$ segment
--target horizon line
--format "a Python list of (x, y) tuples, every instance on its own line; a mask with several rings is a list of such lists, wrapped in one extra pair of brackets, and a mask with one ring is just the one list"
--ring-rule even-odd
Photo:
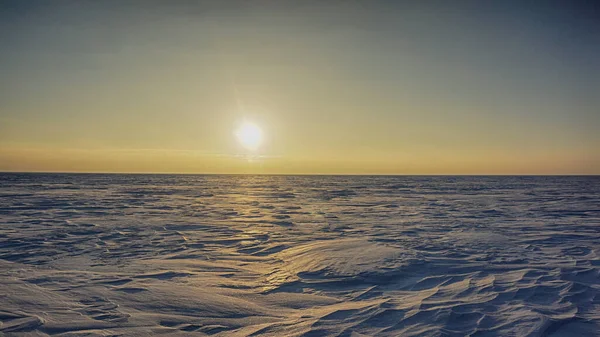
[(90, 174), (123, 175), (185, 175), (226, 176), (224, 175), (233, 176), (385, 176), (447, 176), (451, 177), (454, 176), (458, 177), (477, 176), (485, 177), (498, 176), (515, 177), (520, 176), (543, 177), (595, 177), (600, 176), (600, 173), (596, 174), (579, 174), (575, 173), (557, 174), (516, 173), (498, 174), (481, 173), (461, 174), (438, 173), (430, 174), (377, 173), (213, 173), (169, 172), (117, 172), (95, 171), (0, 171), (0, 174), (83, 174), (81, 175)]

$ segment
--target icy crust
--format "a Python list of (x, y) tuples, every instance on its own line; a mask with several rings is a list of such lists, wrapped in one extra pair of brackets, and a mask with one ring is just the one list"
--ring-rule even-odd
[(84, 175), (28, 175), (0, 174), (0, 336), (143, 336), (152, 335), (243, 336), (600, 336), (600, 180), (595, 177), (287, 177)]
[(384, 277), (391, 271), (398, 271), (402, 265), (410, 262), (411, 254), (404, 250), (386, 245), (376, 243), (363, 239), (339, 239), (337, 240), (319, 241), (286, 249), (274, 255), (274, 257), (281, 260), (280, 266), (276, 269), (274, 273), (282, 273), (296, 276), (300, 275), (305, 278), (318, 277), (335, 279), (346, 278), (355, 278), (367, 281), (369, 277), (377, 278)]

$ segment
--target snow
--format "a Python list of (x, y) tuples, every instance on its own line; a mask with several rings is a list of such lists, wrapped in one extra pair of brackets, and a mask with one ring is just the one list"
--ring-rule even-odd
[(600, 177), (464, 177), (123, 175), (81, 174), (0, 174), (0, 179), (0, 336), (31, 336), (186, 335), (209, 336), (600, 336)]

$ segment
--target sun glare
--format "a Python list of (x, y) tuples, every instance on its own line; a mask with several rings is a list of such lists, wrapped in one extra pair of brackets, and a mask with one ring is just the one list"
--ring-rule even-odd
[(255, 123), (245, 122), (239, 127), (235, 133), (239, 141), (242, 146), (249, 150), (256, 150), (261, 145), (262, 139), (262, 131)]

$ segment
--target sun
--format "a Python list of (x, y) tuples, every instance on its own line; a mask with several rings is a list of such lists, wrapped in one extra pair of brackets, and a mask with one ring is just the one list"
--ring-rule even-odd
[(262, 130), (256, 124), (249, 122), (245, 122), (236, 130), (235, 134), (239, 141), (242, 146), (249, 150), (255, 151), (259, 148), (262, 142)]

